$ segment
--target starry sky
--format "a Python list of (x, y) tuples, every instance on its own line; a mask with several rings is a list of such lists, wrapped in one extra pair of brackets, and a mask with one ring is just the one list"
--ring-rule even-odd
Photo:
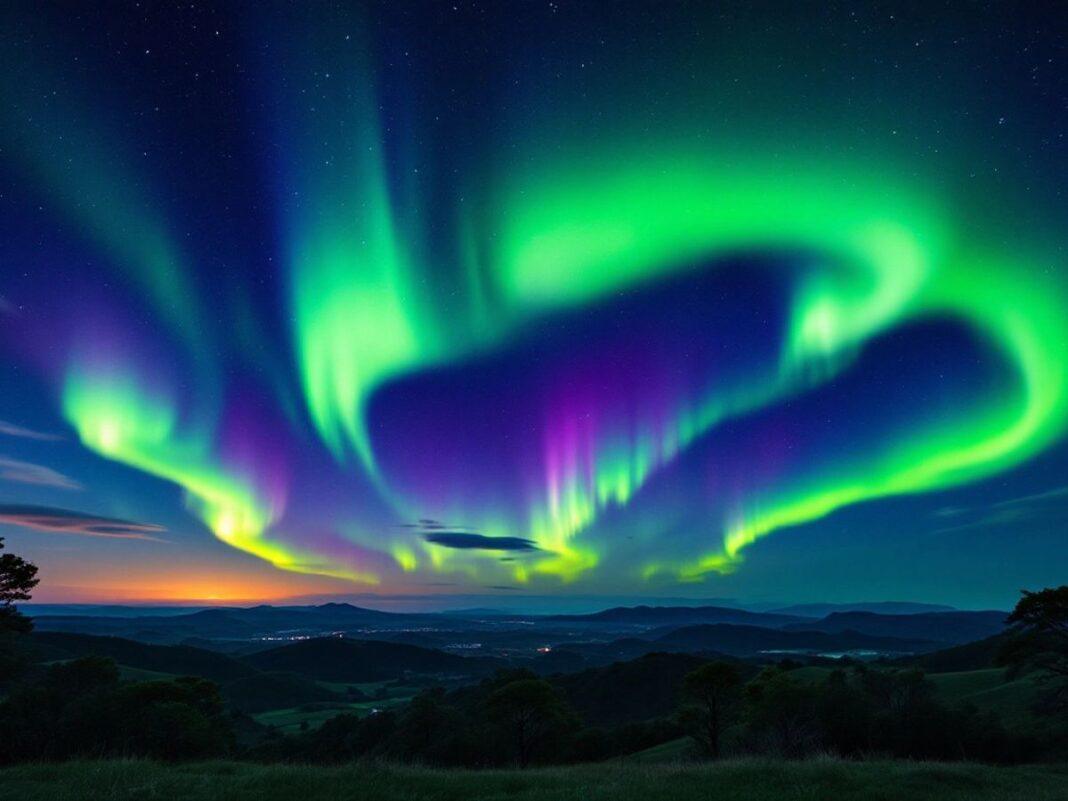
[(0, 537), (41, 566), (40, 602), (238, 601), (335, 596), (503, 596), (732, 598), (745, 602), (928, 600), (969, 607), (1010, 606), (1020, 589), (1060, 584), (1068, 573), (1068, 197), (1068, 48), (1055, 4), (677, 3), (7, 3), (0, 17)]

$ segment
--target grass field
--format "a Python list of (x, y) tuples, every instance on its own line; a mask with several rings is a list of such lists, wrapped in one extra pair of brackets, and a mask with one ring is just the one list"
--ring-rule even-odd
[(111, 801), (242, 801), (343, 800), (376, 801), (527, 801), (646, 801), (665, 798), (671, 801), (862, 801), (1068, 801), (1068, 766), (1018, 767), (1004, 768), (973, 765), (893, 762), (851, 763), (822, 759), (795, 763), (755, 760), (733, 761), (710, 765), (630, 765), (612, 764), (518, 771), (450, 771), (403, 767), (356, 765), (335, 768), (272, 766), (217, 762), (170, 766), (138, 761), (90, 762), (16, 767), (0, 771), (0, 801), (71, 801), (90, 798)]

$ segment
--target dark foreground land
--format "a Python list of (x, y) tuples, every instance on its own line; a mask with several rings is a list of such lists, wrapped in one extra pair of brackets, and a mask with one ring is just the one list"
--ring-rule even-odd
[(362, 765), (335, 767), (262, 766), (227, 761), (171, 765), (140, 761), (117, 761), (30, 765), (0, 770), (0, 800), (57, 801), (92, 799), (152, 801), (205, 800), (307, 801), (357, 799), (361, 801), (479, 801), (483, 799), (530, 801), (571, 801), (577, 798), (610, 801), (648, 801), (652, 799), (719, 801), (816, 801), (823, 798), (839, 801), (1045, 801), (1068, 799), (1068, 765), (1048, 766), (992, 767), (965, 763), (849, 762), (819, 759), (802, 762), (739, 760), (715, 764), (641, 765), (619, 763), (547, 769), (474, 771)]

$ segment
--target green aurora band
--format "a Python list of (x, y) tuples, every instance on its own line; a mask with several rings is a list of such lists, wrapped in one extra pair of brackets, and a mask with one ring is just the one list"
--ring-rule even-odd
[[(698, 578), (710, 570), (731, 570), (745, 547), (778, 529), (816, 520), (845, 505), (885, 496), (942, 489), (1010, 468), (1048, 445), (1063, 432), (1068, 415), (1068, 322), (1059, 308), (1066, 287), (1038, 258), (1024, 270), (1018, 258), (977, 247), (947, 213), (892, 188), (893, 178), (874, 179), (847, 168), (810, 171), (780, 162), (724, 172), (708, 159), (681, 157), (658, 161), (634, 153), (613, 163), (637, 166), (584, 170), (563, 180), (553, 178), (517, 194), (526, 202), (511, 211), (501, 259), (506, 293), (516, 303), (581, 302), (639, 280), (727, 252), (799, 248), (823, 255), (839, 269), (815, 274), (799, 284), (794, 297), (792, 321), (774, 386), (752, 394), (769, 399), (804, 388), (812, 377), (842, 367), (869, 338), (908, 320), (926, 316), (949, 316), (973, 328), (1010, 362), (1019, 378), (1018, 390), (929, 430), (918, 430), (830, 476), (753, 501), (727, 529), (722, 546), (694, 564), (674, 566), (681, 579)], [(699, 434), (719, 418), (707, 414), (685, 431)], [(664, 567), (653, 563), (643, 571), (649, 577)]]
[(282, 512), (283, 500), (268, 498), (247, 479), (217, 463), (210, 434), (200, 428), (180, 428), (174, 403), (144, 390), (135, 380), (106, 371), (85, 372), (82, 368), (72, 368), (63, 391), (63, 412), (76, 430), (82, 443), (96, 453), (180, 486), (185, 491), (188, 506), (222, 542), (286, 570), (332, 576), (373, 584), (376, 578), (361, 572), (344, 569), (317, 555), (302, 552), (264, 534)]
[[(530, 566), (515, 567), (515, 578), (526, 581), (530, 570), (572, 578), (597, 564), (597, 554), (571, 541), (609, 504), (624, 505), (654, 471), (721, 421), (806, 389), (848, 367), (867, 341), (900, 324), (926, 317), (950, 317), (971, 328), (1011, 364), (1020, 382), (1016, 391), (861, 456), (835, 473), (752, 500), (727, 527), (722, 544), (694, 563), (649, 563), (641, 571), (647, 578), (666, 571), (685, 581), (734, 568), (746, 546), (778, 529), (816, 520), (843, 506), (885, 496), (944, 489), (1015, 466), (1052, 442), (1064, 431), (1067, 405), (1068, 326), (1057, 308), (1065, 286), (1048, 271), (1019, 268), (1018, 260), (968, 241), (971, 233), (925, 195), (895, 189), (892, 176), (867, 173), (850, 164), (809, 169), (772, 160), (727, 170), (708, 157), (678, 154), (656, 159), (644, 149), (598, 167), (587, 166), (572, 173), (543, 169), (537, 181), (520, 184), (509, 194), (497, 221), (501, 234), (492, 272), (503, 329), (488, 329), (478, 346), (488, 348), (542, 314), (584, 303), (727, 254), (801, 250), (818, 256), (827, 265), (802, 277), (795, 287), (788, 338), (765, 384), (702, 398), (695, 408), (681, 410), (671, 435), (636, 447), (599, 454), (594, 477), (571, 476), (563, 489), (527, 514), (527, 533), (548, 555)], [(355, 416), (380, 382), (445, 360), (445, 338), (415, 313), (403, 278), (412, 268), (397, 261), (383, 180), (364, 182), (363, 208), (370, 209), (379, 255), (365, 248), (347, 248), (340, 233), (330, 246), (304, 252), (296, 266), (298, 345), (303, 356), (309, 407), (326, 442), (336, 451), (340, 431), (347, 432), (369, 470), (374, 469), (364, 423)], [(407, 548), (396, 556), (405, 569), (414, 568), (415, 558)], [(448, 355), (459, 360), (471, 351), (460, 348)]]
[[(727, 159), (714, 148), (639, 140), (617, 150), (599, 141), (595, 156), (552, 150), (534, 166), (517, 158), (502, 168), (454, 222), (454, 252), (429, 255), (426, 199), (396, 175), (414, 172), (420, 154), (388, 152), (370, 80), (356, 93), (343, 81), (327, 82), (313, 110), (301, 92), (310, 75), (327, 75), (340, 59), (336, 35), (332, 47), (307, 47), (276, 115), (287, 150), (279, 159), (281, 211), (294, 362), (310, 423), (335, 459), (380, 494), (402, 522), (428, 516), (417, 497), (405, 497), (379, 468), (367, 415), (370, 398), (390, 380), (431, 367), (454, 365), (512, 342), (538, 320), (740, 254), (805, 253), (805, 265), (792, 285), (788, 325), (777, 363), (760, 366), (758, 381), (681, 401), (667, 430), (633, 420), (639, 434), (598, 438), (591, 465), (566, 465), (519, 510), (457, 508), (450, 510), (483, 533), (530, 537), (541, 550), (521, 562), (500, 565), (495, 554), (459, 553), (431, 544), (376, 543), (404, 571), (504, 572), (522, 583), (542, 573), (568, 582), (598, 567), (604, 555), (582, 538), (609, 507), (626, 506), (660, 469), (719, 424), (815, 388), (853, 365), (869, 342), (898, 327), (922, 319), (952, 319), (975, 333), (1016, 376), (1014, 388), (879, 444), (868, 444), (838, 464), (748, 496), (727, 520), (710, 520), (708, 547), (697, 558), (658, 559), (636, 566), (636, 576), (690, 581), (736, 569), (747, 548), (776, 531), (818, 520), (845, 506), (885, 497), (942, 490), (1003, 472), (1040, 452), (1062, 436), (1068, 423), (1068, 342), (1063, 265), (1028, 239), (1012, 241), (1007, 224), (963, 213), (921, 180), (906, 187), (889, 163), (828, 156), (826, 151)], [(106, 369), (73, 357), (62, 380), (62, 411), (84, 445), (101, 456), (173, 483), (185, 491), (188, 506), (220, 540), (281, 568), (374, 583), (379, 576), (294, 546), (282, 535), (284, 504), (220, 455), (215, 442), (222, 385), (213, 339), (183, 252), (151, 190), (109, 132), (68, 123), (93, 117), (70, 98), (48, 99), (40, 90), (42, 68), (5, 64), (16, 79), (4, 80), (4, 99), (34, 111), (32, 126), (19, 119), (2, 130), (21, 167), (137, 292), (183, 346), (199, 377), (191, 423), (177, 401), (146, 390), (137, 365), (113, 359)], [(353, 71), (370, 75), (361, 56), (348, 56)], [(443, 279), (459, 300), (440, 300)]]

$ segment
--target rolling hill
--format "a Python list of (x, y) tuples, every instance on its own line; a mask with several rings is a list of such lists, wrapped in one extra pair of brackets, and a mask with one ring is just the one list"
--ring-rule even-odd
[(222, 696), (234, 710), (251, 714), (279, 708), (294, 707), (311, 703), (364, 700), (365, 696), (354, 692), (346, 696), (328, 689), (318, 682), (294, 673), (267, 672), (257, 673), (231, 681), (221, 687)]
[(42, 614), (34, 616), (35, 627), (40, 631), (61, 631), (118, 636), (145, 641), (173, 644), (189, 638), (229, 640), (250, 639), (283, 631), (319, 635), (368, 627), (410, 626), (414, 623), (432, 621), (441, 625), (448, 619), (439, 615), (409, 615), (374, 610), (343, 603), (329, 603), (316, 606), (280, 607), (265, 605), (246, 608), (220, 607), (173, 615), (120, 616), (110, 615), (56, 615)]
[(938, 644), (923, 640), (871, 635), (850, 630), (832, 633), (806, 630), (781, 630), (724, 624), (681, 627), (653, 637), (653, 646), (660, 648), (692, 652), (711, 651), (742, 657), (771, 652), (836, 653), (848, 651), (870, 651), (884, 653), (915, 653), (933, 650)]
[(40, 646), (46, 649), (50, 661), (91, 656), (107, 657), (126, 667), (169, 674), (197, 676), (222, 683), (251, 676), (258, 672), (256, 668), (226, 655), (187, 646), (152, 645), (120, 638), (56, 632), (34, 632), (30, 637), (30, 648)]
[(850, 631), (876, 636), (930, 641), (951, 644), (961, 644), (992, 636), (1004, 630), (1006, 613), (1001, 611), (953, 612), (942, 612), (900, 615), (890, 615), (859, 612), (835, 612), (820, 620), (789, 624), (783, 628), (795, 631), (817, 631), (835, 634)]
[(749, 625), (773, 628), (803, 622), (803, 618), (792, 615), (756, 612), (726, 607), (706, 606), (697, 607), (675, 606), (671, 607), (653, 606), (637, 606), (633, 607), (616, 607), (585, 615), (554, 615), (543, 618), (555, 622), (619, 624), (655, 627), (678, 625), (725, 623)]
[(391, 679), (405, 673), (432, 675), (472, 676), (485, 675), (503, 663), (496, 660), (477, 657), (462, 657), (416, 646), (371, 640), (353, 640), (341, 638), (319, 638), (258, 652), (244, 657), (245, 662), (260, 670), (292, 672), (324, 681), (343, 682), (371, 682)]
[(946, 648), (901, 660), (897, 663), (915, 666), (929, 673), (954, 672), (986, 669), (995, 665), (997, 655), (1006, 639), (1006, 634), (999, 634), (988, 638)]
[(868, 612), (886, 615), (907, 615), (937, 612), (948, 612), (959, 611), (948, 605), (898, 601), (880, 601), (878, 602), (841, 603), (821, 603), (797, 604), (769, 611), (779, 614), (819, 619), (835, 613), (850, 612)]

